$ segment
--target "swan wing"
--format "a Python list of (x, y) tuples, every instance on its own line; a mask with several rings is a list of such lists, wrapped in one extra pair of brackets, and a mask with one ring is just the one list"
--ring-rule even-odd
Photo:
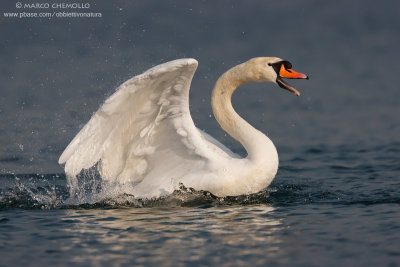
[(187, 173), (204, 170), (207, 161), (212, 154), (226, 154), (225, 150), (218, 147), (217, 143), (209, 142), (210, 138), (196, 128), (190, 115), (189, 106), (189, 92), (191, 81), (198, 64), (195, 59), (180, 59), (159, 65), (125, 82), (117, 88), (116, 92), (108, 98), (101, 107), (75, 137), (59, 158), (59, 164), (65, 163), (65, 170), (68, 175), (76, 176), (81, 170), (90, 168), (98, 162), (98, 168), (103, 179), (111, 181), (140, 183), (147, 188), (157, 188), (161, 190), (162, 184), (172, 184), (167, 181), (160, 181), (161, 177), (165, 179), (178, 179)]

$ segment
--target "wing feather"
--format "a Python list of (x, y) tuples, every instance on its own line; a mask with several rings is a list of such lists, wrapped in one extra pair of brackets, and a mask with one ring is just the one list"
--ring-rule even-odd
[[(218, 145), (196, 128), (190, 115), (189, 106), (189, 91), (191, 81), (198, 64), (195, 59), (180, 59), (157, 66), (140, 75), (134, 77), (119, 86), (114, 94), (110, 96), (69, 144), (58, 160), (60, 164), (65, 163), (65, 170), (68, 175), (77, 175), (81, 170), (90, 168), (99, 162), (99, 170), (103, 179), (113, 181), (138, 183), (140, 190), (149, 190), (156, 188), (160, 192), (169, 188), (162, 188), (159, 184), (168, 184), (167, 179), (178, 179), (186, 173), (203, 169), (210, 154), (210, 146)], [(211, 147), (214, 152), (217, 148)]]

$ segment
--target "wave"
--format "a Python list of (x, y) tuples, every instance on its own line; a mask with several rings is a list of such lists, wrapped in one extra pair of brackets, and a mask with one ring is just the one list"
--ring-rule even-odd
[(79, 188), (69, 188), (66, 177), (62, 174), (47, 174), (43, 175), (33, 174), (24, 174), (20, 175), (4, 175), (0, 176), (3, 186), (0, 190), (0, 210), (11, 209), (15, 208), (22, 209), (81, 209), (135, 207), (135, 208), (152, 207), (171, 207), (175, 206), (186, 207), (209, 207), (219, 205), (244, 205), (268, 203), (269, 191), (267, 190), (255, 194), (230, 197), (218, 197), (207, 191), (198, 191), (191, 188), (187, 188), (181, 184), (179, 189), (175, 191), (170, 195), (154, 199), (141, 199), (126, 193), (117, 185), (112, 185), (103, 183), (96, 177), (80, 179)]
[(253, 205), (260, 204), (280, 207), (310, 204), (363, 205), (387, 204), (392, 203), (400, 204), (400, 195), (391, 188), (376, 190), (372, 194), (361, 193), (353, 190), (344, 191), (332, 188), (328, 188), (320, 183), (304, 179), (302, 183), (294, 183), (291, 178), (278, 179), (267, 189), (255, 194), (225, 197), (218, 197), (207, 191), (198, 191), (180, 184), (180, 188), (170, 195), (154, 199), (141, 199), (124, 192), (123, 188), (117, 185), (103, 183), (99, 177), (89, 175), (81, 177), (76, 188), (71, 189), (64, 174), (22, 174), (18, 175), (0, 175), (0, 210), (15, 209), (86, 209), (131, 207), (135, 208), (154, 207), (196, 207), (203, 208), (226, 205)]

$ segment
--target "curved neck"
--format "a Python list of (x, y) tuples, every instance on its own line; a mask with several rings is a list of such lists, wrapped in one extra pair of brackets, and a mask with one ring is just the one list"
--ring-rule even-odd
[(236, 140), (242, 144), (246, 150), (248, 154), (247, 158), (253, 161), (265, 160), (265, 157), (271, 150), (276, 151), (274, 146), (270, 139), (261, 132), (253, 127), (236, 113), (232, 106), (231, 99), (233, 92), (240, 86), (246, 83), (256, 80), (250, 66), (244, 63), (234, 67), (226, 72), (219, 78), (214, 87), (212, 94), (212, 100), (211, 102), (214, 115), (216, 119), (222, 128), (224, 130)]

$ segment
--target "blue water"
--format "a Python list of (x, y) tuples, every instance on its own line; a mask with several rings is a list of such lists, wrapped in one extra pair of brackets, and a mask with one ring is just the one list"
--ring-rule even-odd
[(399, 165), (400, 155), (399, 144), (393, 143), (378, 148), (362, 149), (347, 147), (305, 147), (299, 154), (283, 163), (275, 182), (266, 190), (257, 194), (245, 196), (218, 198), (207, 192), (198, 192), (183, 188), (167, 198), (155, 200), (139, 200), (127, 194), (95, 202), (71, 203), (65, 177), (61, 175), (40, 175), (2, 176), (3, 185), (0, 196), (0, 228), (2, 261), (4, 265), (24, 264), (33, 265), (51, 264), (108, 265), (220, 265), (300, 265), (314, 266), (343, 264), (348, 265), (361, 265), (398, 266), (400, 259), (400, 196)]
[[(0, 266), (67, 266), (72, 264), (80, 266), (182, 266), (186, 265), (261, 266), (400, 266), (400, 86), (399, 66), (400, 26), (398, 1), (338, 1), (322, 3), (309, 0), (288, 3), (279, 1), (242, 2), (226, 1), (92, 1), (90, 11), (103, 13), (102, 19), (5, 19), (2, 12), (19, 12), (11, 0), (0, 7), (0, 216)], [(249, 84), (238, 90), (233, 97), (233, 105), (240, 115), (272, 139), (279, 153), (280, 167), (277, 176), (269, 188), (254, 195), (219, 198), (207, 192), (199, 192), (183, 187), (170, 196), (154, 200), (139, 199), (127, 194), (106, 194), (99, 179), (81, 178), (80, 199), (71, 199), (63, 168), (57, 164), (58, 157), (69, 142), (106, 98), (120, 83), (152, 66), (177, 58), (194, 57), (200, 62), (193, 81), (190, 98), (191, 115), (197, 125), (241, 155), (245, 155), (243, 148), (220, 129), (213, 117), (209, 102), (214, 81), (228, 68), (256, 56), (278, 56), (291, 61), (295, 70), (310, 75), (309, 81), (288, 81), (303, 94), (298, 98), (271, 84)]]

